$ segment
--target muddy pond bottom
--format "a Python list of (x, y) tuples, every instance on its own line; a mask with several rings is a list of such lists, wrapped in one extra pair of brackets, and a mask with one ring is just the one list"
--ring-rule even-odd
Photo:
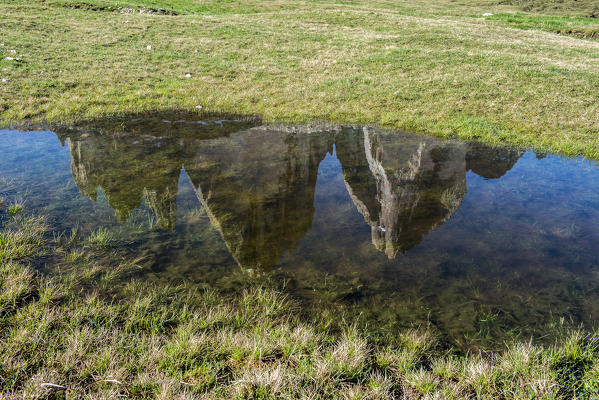
[(258, 126), (250, 121), (202, 120), (152, 118), (148, 119), (120, 119), (37, 132), (0, 131), (0, 196), (24, 201), (28, 210), (47, 216), (49, 224), (60, 232), (76, 227), (84, 234), (107, 229), (132, 256), (143, 257), (148, 272), (139, 278), (153, 281), (188, 282), (234, 291), (243, 277), (280, 280), (282, 288), (303, 302), (359, 315), (379, 327), (433, 326), (454, 341), (464, 344), (508, 337), (547, 338), (557, 325), (596, 327), (599, 310), (599, 169), (594, 162), (478, 144), (442, 140), (395, 131), (324, 124)]

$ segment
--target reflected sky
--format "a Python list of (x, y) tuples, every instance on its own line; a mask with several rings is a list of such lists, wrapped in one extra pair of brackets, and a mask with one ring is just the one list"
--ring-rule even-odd
[(599, 308), (598, 264), (599, 170), (588, 161), (460, 142), (364, 127), (347, 127), (327, 124), (259, 126), (250, 121), (191, 121), (158, 119), (146, 120), (116, 120), (43, 132), (0, 131), (0, 195), (24, 199), (29, 207), (47, 215), (58, 230), (77, 226), (84, 232), (108, 226), (131, 244), (131, 251), (149, 259), (153, 277), (168, 277), (225, 286), (233, 270), (280, 275), (297, 296), (330, 304), (343, 303), (381, 324), (431, 323), (449, 336), (500, 336), (500, 331), (536, 335), (558, 318), (594, 326)]

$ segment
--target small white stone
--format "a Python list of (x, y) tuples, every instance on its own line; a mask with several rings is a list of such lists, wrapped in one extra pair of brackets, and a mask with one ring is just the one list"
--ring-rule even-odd
[(122, 385), (122, 382), (119, 381), (114, 379), (107, 379), (105, 380), (104, 381), (104, 382), (117, 384), (118, 385)]
[(62, 389), (66, 389), (66, 387), (64, 386), (59, 385), (51, 383), (41, 383), (40, 386), (45, 388)]
[(187, 78), (191, 78), (192, 75), (190, 73), (186, 73), (188, 74), (185, 74), (186, 79)]
[(484, 17), (491, 16), (494, 14), (492, 13), (486, 13), (482, 14)]
[(202, 109), (203, 107), (200, 105), (198, 105), (194, 108), (198, 109)]
[(146, 49), (147, 47), (147, 50), (151, 50), (152, 48), (152, 46), (151, 45), (147, 45)]

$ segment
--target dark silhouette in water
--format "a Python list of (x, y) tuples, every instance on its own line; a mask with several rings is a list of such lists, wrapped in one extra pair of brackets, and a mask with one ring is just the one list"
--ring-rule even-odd
[(176, 207), (177, 183), (182, 164), (179, 148), (176, 140), (161, 138), (142, 138), (134, 136), (117, 136), (109, 138), (103, 136), (91, 135), (84, 138), (69, 141), (72, 159), (71, 168), (74, 179), (81, 192), (93, 200), (96, 199), (98, 187), (102, 190), (110, 206), (115, 210), (117, 218), (123, 222), (129, 217), (131, 211), (140, 206), (145, 195), (147, 204), (152, 210), (160, 227), (169, 230), (173, 229), (176, 221)]
[(314, 194), (320, 161), (335, 147), (347, 189), (355, 205), (371, 228), (373, 245), (391, 258), (416, 246), (429, 231), (440, 226), (457, 211), (466, 193), (466, 172), (470, 170), (486, 178), (499, 178), (513, 166), (522, 152), (441, 140), (406, 134), (380, 131), (370, 128), (322, 128), (301, 132), (283, 127), (252, 127), (251, 123), (208, 121), (202, 123), (190, 121), (154, 121), (143, 130), (137, 121), (121, 122), (94, 130), (64, 131), (58, 134), (63, 143), (68, 137), (72, 161), (71, 168), (74, 179), (81, 193), (95, 201), (99, 187), (120, 221), (126, 220), (134, 209), (140, 206), (144, 197), (162, 229), (171, 230), (175, 228), (177, 187), (181, 169), (185, 168), (199, 200), (236, 261), (242, 268), (268, 270), (276, 264), (285, 251), (292, 251), (301, 238), (311, 229), (314, 215)]
[(269, 269), (275, 265), (284, 251), (292, 251), (297, 243), (311, 228), (314, 214), (314, 196), (319, 164), (327, 152), (332, 152), (332, 136), (325, 133), (316, 133), (309, 135), (300, 135), (259, 128), (235, 134), (221, 140), (204, 141), (186, 147), (190, 152), (186, 154), (185, 168), (200, 201), (210, 217), (213, 224), (220, 232), (231, 253), (240, 266), (249, 269)]
[(342, 165), (346, 186), (355, 205), (372, 229), (372, 241), (376, 248), (384, 252), (390, 258), (394, 258), (399, 251), (406, 251), (417, 245), (429, 231), (440, 226), (457, 211), (466, 192), (466, 173), (468, 169), (487, 178), (499, 178), (511, 168), (523, 153), (489, 148), (485, 146), (443, 141), (404, 134), (381, 134), (369, 128), (347, 131), (336, 139), (338, 157)]

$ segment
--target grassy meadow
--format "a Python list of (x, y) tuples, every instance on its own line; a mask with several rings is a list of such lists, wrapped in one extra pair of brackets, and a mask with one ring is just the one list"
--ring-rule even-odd
[[(60, 233), (53, 231), (43, 217), (30, 215), (24, 207), (10, 207), (14, 204), (4, 199), (0, 222), (0, 397), (7, 399), (38, 398), (151, 398), (170, 399), (213, 398), (266, 399), (270, 398), (417, 399), (519, 399), (594, 398), (599, 388), (599, 333), (566, 330), (554, 345), (543, 347), (530, 342), (507, 343), (503, 351), (491, 353), (459, 353), (440, 344), (433, 331), (418, 327), (400, 332), (385, 341), (373, 341), (367, 332), (323, 310), (309, 318), (297, 302), (283, 293), (262, 285), (248, 285), (241, 296), (184, 286), (149, 286), (136, 278), (140, 268), (139, 261), (122, 257), (110, 234), (103, 230), (82, 238), (76, 230)], [(49, 264), (58, 273), (48, 274), (42, 272)]]
[(32, 121), (70, 122), (112, 115), (175, 109), (260, 116), (267, 121), (325, 120), (359, 124), (374, 124), (439, 135), (481, 140), (493, 144), (507, 143), (599, 159), (599, 21), (597, 0), (390, 1), (386, 0), (249, 0), (245, 1), (183, 0), (1, 0), (0, 5), (0, 119), (3, 125)]
[[(490, 144), (511, 144), (599, 159), (599, 3), (595, 0), (392, 1), (388, 0), (202, 0), (0, 0), (0, 125), (93, 120), (108, 116), (172, 110), (257, 116), (266, 121), (301, 121), (320, 120), (357, 124), (374, 124), (442, 136), (481, 140)], [(258, 281), (248, 282), (242, 295), (195, 287), (149, 284), (141, 279), (144, 264), (121, 251), (108, 230), (99, 230), (84, 238), (76, 231), (56, 232), (43, 216), (33, 215), (22, 202), (0, 197), (0, 398), (144, 398), (452, 399), (591, 399), (599, 393), (599, 332), (565, 329), (553, 346), (515, 340), (496, 352), (465, 352), (446, 346), (430, 327), (418, 327), (381, 338), (325, 309), (306, 311), (295, 298)]]

